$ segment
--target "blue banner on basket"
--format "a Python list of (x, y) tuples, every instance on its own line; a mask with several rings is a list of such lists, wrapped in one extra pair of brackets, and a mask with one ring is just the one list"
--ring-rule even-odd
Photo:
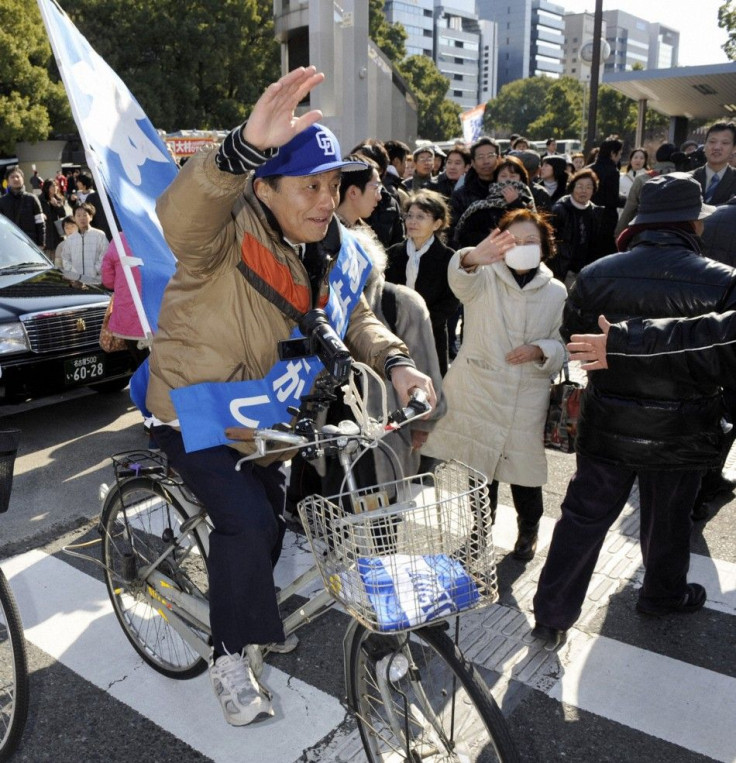
[(475, 583), (460, 563), (445, 555), (429, 555), (419, 556), (397, 554), (383, 557), (358, 559), (358, 570), (367, 595), (376, 614), (376, 618), (381, 630), (390, 631), (401, 630), (453, 615), (474, 605), (479, 600), (479, 593)]

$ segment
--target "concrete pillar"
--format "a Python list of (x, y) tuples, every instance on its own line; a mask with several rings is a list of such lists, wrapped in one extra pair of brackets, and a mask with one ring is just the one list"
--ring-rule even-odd
[(309, 41), (309, 52), (310, 64), (316, 66), (317, 70), (325, 73), (327, 81), (313, 90), (310, 97), (310, 107), (321, 109), (326, 118), (333, 117), (338, 113), (336, 107), (337, 85), (334, 74), (338, 68), (336, 58), (334, 20), (335, 12), (333, 0), (310, 0), (308, 7)]
[(689, 121), (687, 117), (681, 116), (674, 116), (670, 118), (669, 135), (669, 141), (679, 147), (687, 138), (689, 133)]
[(342, 54), (340, 58), (342, 73), (341, 89), (342, 135), (338, 135), (343, 150), (347, 151), (366, 137), (369, 124), (368, 104), (369, 100), (368, 81), (368, 3), (363, 0), (344, 0), (342, 4), (343, 14), (341, 29)]

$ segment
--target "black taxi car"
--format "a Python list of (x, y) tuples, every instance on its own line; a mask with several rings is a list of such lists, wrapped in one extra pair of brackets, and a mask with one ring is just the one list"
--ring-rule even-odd
[(126, 386), (133, 369), (132, 356), (126, 351), (106, 354), (99, 345), (99, 336), (104, 316), (110, 297), (102, 288), (72, 283), (61, 274), (39, 248), (7, 218), (0, 214), (0, 403), (15, 403), (81, 386), (88, 386), (103, 392), (119, 391)]

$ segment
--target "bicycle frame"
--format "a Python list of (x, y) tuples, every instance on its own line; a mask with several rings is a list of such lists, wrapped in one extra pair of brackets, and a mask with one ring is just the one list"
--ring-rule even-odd
[[(211, 646), (207, 640), (198, 637), (188, 626), (193, 626), (209, 636), (211, 635), (208, 603), (200, 598), (180, 590), (171, 578), (160, 571), (159, 566), (171, 555), (181, 543), (181, 539), (190, 533), (195, 535), (205, 553), (209, 553), (209, 537), (210, 527), (206, 511), (190, 497), (183, 487), (174, 483), (165, 487), (172, 493), (189, 518), (182, 524), (180, 537), (171, 541), (161, 554), (147, 565), (137, 570), (134, 575), (146, 584), (141, 593), (142, 598), (166, 620), (188, 646), (203, 658), (208, 659), (211, 653)], [(285, 618), (283, 624), (286, 636), (316, 619), (335, 603), (326, 590), (322, 589), (304, 604)], [(279, 605), (288, 600), (309, 583), (321, 579), (316, 563), (276, 595)]]

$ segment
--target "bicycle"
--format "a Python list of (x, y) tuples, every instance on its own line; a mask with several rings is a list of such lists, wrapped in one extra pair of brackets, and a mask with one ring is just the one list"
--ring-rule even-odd
[[(0, 568), (0, 762), (10, 760), (22, 737), (27, 719), (29, 699), (29, 683), (26, 645), (23, 628), (17, 605), (5, 574)], [(0, 513), (7, 512), (12, 486), (14, 465), (19, 437), (19, 430), (0, 431)]]
[[(383, 416), (379, 421), (368, 416), (354, 376), (377, 376), (356, 363), (345, 394), (357, 420), (319, 427), (314, 420), (333, 398), (334, 380), (318, 383), (316, 393), (303, 398), (294, 427), (259, 429), (253, 433), (257, 453), (240, 461), (276, 452), (300, 450), (310, 461), (336, 455), (344, 469), (346, 490), (333, 497), (312, 496), (299, 503), (299, 513), (317, 563), (278, 595), (280, 605), (321, 575), (325, 588), (283, 620), (287, 637), (339, 602), (352, 618), (343, 640), (347, 704), (355, 716), (368, 760), (517, 761), (519, 756), (501, 711), (483, 681), (458, 647), (459, 625), (455, 619), (455, 641), (448, 636), (448, 617), (498, 599), (486, 477), (454, 461), (440, 466), (436, 472), (360, 489), (352, 468), (367, 448), (380, 446), (384, 433), (429, 410), (419, 399), (388, 417), (383, 386)], [(113, 456), (116, 482), (105, 494), (100, 523), (104, 577), (116, 616), (134, 650), (155, 670), (176, 680), (196, 676), (205, 670), (211, 650), (208, 611), (207, 553), (210, 524), (205, 509), (158, 452), (133, 451)], [(414, 578), (413, 599), (401, 610), (407, 622), (387, 616), (380, 575), (387, 572), (395, 577)], [(427, 588), (429, 559), (450, 582), (439, 597)], [(393, 596), (406, 598), (407, 592), (396, 584)], [(463, 568), (465, 576), (459, 584), (458, 566)]]

